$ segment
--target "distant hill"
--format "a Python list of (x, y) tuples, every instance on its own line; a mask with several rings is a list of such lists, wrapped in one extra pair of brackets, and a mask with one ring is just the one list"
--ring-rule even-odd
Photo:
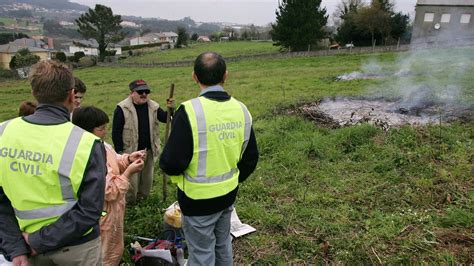
[(89, 7), (87, 6), (76, 3), (69, 2), (69, 0), (0, 0), (0, 5), (4, 5), (19, 4), (24, 3), (36, 7), (48, 9), (63, 10), (70, 10), (87, 11)]

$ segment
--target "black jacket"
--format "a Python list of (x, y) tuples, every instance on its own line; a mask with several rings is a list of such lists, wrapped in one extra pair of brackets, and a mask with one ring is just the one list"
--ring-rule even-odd
[[(160, 168), (169, 175), (181, 175), (187, 169), (193, 154), (193, 140), (191, 128), (184, 106), (181, 106), (174, 115), (171, 133), (169, 138), (163, 150), (160, 160)], [(185, 193), (178, 188), (177, 194), (180, 207), (184, 215), (191, 216), (202, 216), (211, 214), (222, 210), (232, 205), (235, 201), (238, 191), (238, 187), (226, 195), (215, 198), (202, 200), (194, 200), (186, 196)], [(255, 170), (259, 155), (255, 135), (252, 127), (249, 141), (247, 147), (242, 156), (241, 160), (237, 165), (240, 172), (239, 177), (239, 183), (245, 181), (250, 174)], [(226, 101), (230, 99), (230, 95), (224, 91), (209, 91), (202, 96), (217, 101)]]
[[(78, 201), (70, 210), (65, 213), (55, 222), (47, 226), (43, 227), (29, 236), (30, 245), (39, 253), (57, 250), (63, 247), (85, 243), (98, 237), (100, 233), (99, 224), (99, 220), (103, 207), (105, 188), (106, 165), (105, 148), (101, 142), (97, 142), (94, 146), (80, 187), (78, 191)], [(22, 234), (20, 230), (10, 201), (0, 186), (0, 249), (10, 258), (30, 253), (30, 249), (23, 239)], [(32, 115), (23, 118), (27, 121), (36, 124), (48, 125), (64, 123), (69, 120), (69, 111), (64, 107), (53, 105), (41, 104)], [(92, 232), (83, 237), (83, 234), (92, 227)]]

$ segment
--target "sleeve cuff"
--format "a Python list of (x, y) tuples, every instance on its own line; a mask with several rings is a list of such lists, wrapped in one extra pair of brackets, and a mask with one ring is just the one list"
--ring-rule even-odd
[(25, 244), (24, 240), (21, 246), (22, 247), (17, 247), (15, 251), (14, 251), (10, 254), (8, 254), (9, 259), (13, 260), (14, 257), (17, 257), (23, 255), (28, 255), (30, 252), (30, 250), (26, 243)]
[(41, 247), (41, 240), (39, 236), (39, 230), (29, 235), (29, 243), (31, 247), (32, 248), (39, 254), (41, 254), (45, 252), (47, 250), (43, 250)]

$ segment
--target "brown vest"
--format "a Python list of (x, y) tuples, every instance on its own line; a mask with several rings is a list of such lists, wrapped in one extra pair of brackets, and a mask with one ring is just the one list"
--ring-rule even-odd
[[(125, 120), (122, 137), (123, 139), (123, 143), (124, 153), (131, 153), (138, 150), (138, 120), (136, 110), (133, 104), (132, 98), (130, 97), (117, 104), (123, 111)], [(152, 100), (148, 100), (148, 113), (149, 117), (150, 137), (150, 142), (152, 146), (152, 149), (154, 160), (156, 160), (160, 151), (159, 124), (157, 116), (157, 112), (159, 108), (159, 104)]]

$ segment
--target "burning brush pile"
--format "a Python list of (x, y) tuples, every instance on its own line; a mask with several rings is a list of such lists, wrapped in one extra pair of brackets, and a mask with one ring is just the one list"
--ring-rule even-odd
[(473, 106), (462, 106), (458, 104), (441, 104), (430, 100), (420, 101), (415, 104), (402, 100), (392, 101), (381, 99), (343, 98), (332, 99), (326, 98), (320, 101), (302, 105), (294, 109), (291, 113), (296, 113), (310, 119), (319, 125), (334, 128), (357, 125), (357, 124), (366, 123), (372, 124), (386, 130), (404, 125), (421, 125), (447, 123), (455, 121), (465, 122), (472, 121), (474, 112)]

